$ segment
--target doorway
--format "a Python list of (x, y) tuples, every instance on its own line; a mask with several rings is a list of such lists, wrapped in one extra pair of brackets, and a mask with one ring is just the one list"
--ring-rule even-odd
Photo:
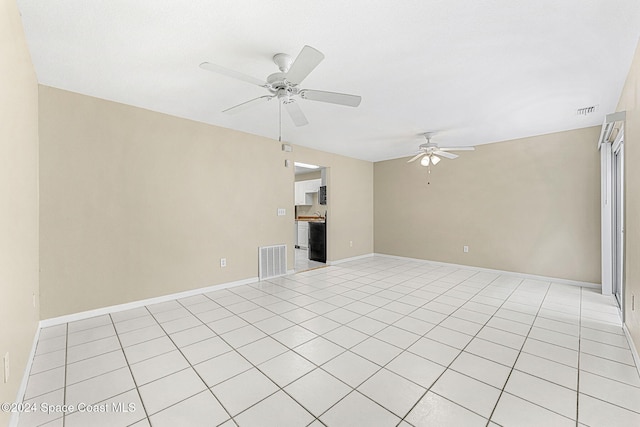
[(295, 256), (294, 272), (300, 272), (326, 266), (327, 232), (327, 217), (328, 209), (326, 196), (327, 192), (327, 168), (323, 166), (299, 162), (295, 162), (294, 198), (295, 228), (294, 252)]

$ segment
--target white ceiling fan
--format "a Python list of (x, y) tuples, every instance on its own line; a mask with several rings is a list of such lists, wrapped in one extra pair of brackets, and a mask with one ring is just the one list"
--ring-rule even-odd
[(429, 166), (430, 164), (437, 165), (441, 159), (439, 156), (450, 159), (454, 159), (459, 156), (450, 152), (453, 151), (472, 151), (476, 149), (470, 146), (466, 147), (439, 147), (438, 144), (430, 142), (434, 133), (428, 132), (420, 135), (426, 138), (427, 142), (420, 145), (419, 148), (420, 152), (407, 162), (410, 163), (422, 158), (420, 162), (422, 166)]
[(361, 96), (307, 89), (303, 89), (298, 86), (318, 65), (324, 58), (324, 54), (309, 46), (304, 46), (295, 61), (289, 55), (282, 53), (274, 55), (273, 60), (281, 71), (268, 76), (265, 81), (244, 74), (209, 62), (200, 63), (201, 68), (229, 77), (262, 87), (268, 90), (269, 94), (252, 99), (227, 109), (222, 112), (233, 114), (276, 98), (281, 101), (296, 126), (308, 125), (308, 121), (295, 99), (299, 97), (304, 99), (348, 106), (357, 107), (361, 101)]

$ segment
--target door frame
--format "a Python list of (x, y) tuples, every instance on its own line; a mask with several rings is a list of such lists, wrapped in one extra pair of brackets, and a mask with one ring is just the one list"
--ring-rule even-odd
[[(613, 295), (619, 307), (622, 319), (624, 321), (624, 223), (624, 124), (614, 128), (614, 121), (605, 122), (599, 143), (601, 162), (601, 228), (602, 250), (602, 295)], [(608, 130), (605, 135), (605, 124)]]
[(598, 142), (598, 149), (600, 153), (601, 195), (601, 291), (603, 295), (612, 295), (614, 275), (613, 267), (614, 236), (613, 229), (615, 212), (613, 207), (614, 173), (614, 163), (615, 158), (613, 150), (614, 145), (618, 148), (619, 141), (624, 139), (624, 124), (626, 117), (626, 111), (621, 111), (609, 114), (605, 117)]
[(612, 146), (612, 182), (613, 186), (612, 193), (612, 221), (613, 254), (612, 265), (613, 278), (612, 287), (612, 292), (615, 296), (621, 310), (622, 318), (624, 322), (624, 213), (624, 131), (622, 128)]

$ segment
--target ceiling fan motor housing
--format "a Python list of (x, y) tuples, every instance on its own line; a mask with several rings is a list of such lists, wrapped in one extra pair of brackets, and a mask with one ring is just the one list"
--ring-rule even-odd
[(419, 146), (420, 149), (426, 151), (432, 151), (438, 148), (437, 144), (428, 142), (430, 143), (424, 143)]
[(286, 77), (286, 73), (282, 73), (278, 72), (279, 73), (274, 73), (268, 76), (267, 78), (267, 82), (271, 87), (276, 88), (281, 87), (285, 87), (286, 85), (285, 81)]
[(293, 62), (293, 58), (289, 55), (284, 53), (279, 53), (273, 56), (273, 60), (278, 67), (282, 73), (287, 73), (289, 70)]

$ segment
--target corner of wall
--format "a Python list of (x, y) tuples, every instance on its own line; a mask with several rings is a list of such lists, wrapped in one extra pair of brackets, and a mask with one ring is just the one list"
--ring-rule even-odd
[[(37, 299), (39, 291), (38, 265), (39, 261), (38, 220), (38, 155), (39, 151), (38, 120), (38, 86), (17, 7), (15, 0), (3, 0), (0, 4), (0, 102), (0, 122), (11, 125), (0, 127), (0, 200), (11, 201), (2, 207), (0, 219), (0, 281), (3, 293), (0, 299), (0, 364), (5, 354), (9, 354), (10, 374), (6, 385), (0, 373), (0, 402), (12, 402), (20, 398), (20, 393), (24, 391), (24, 376), (33, 352), (33, 339), (37, 334), (39, 317)], [(9, 423), (9, 413), (0, 411), (0, 426)]]

